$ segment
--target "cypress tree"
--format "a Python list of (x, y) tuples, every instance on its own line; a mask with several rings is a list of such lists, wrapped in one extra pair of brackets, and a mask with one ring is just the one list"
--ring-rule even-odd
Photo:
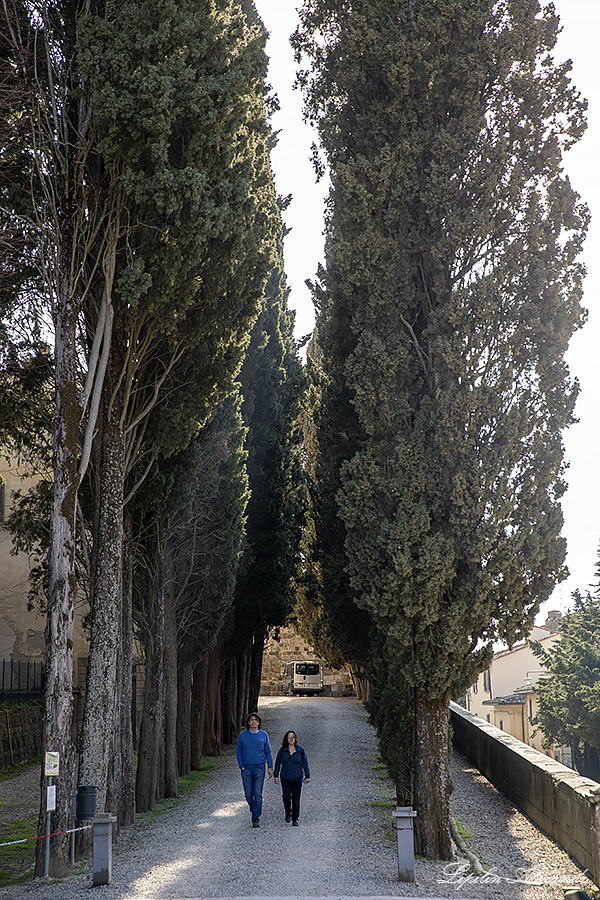
[(264, 307), (254, 327), (240, 376), (243, 401), (242, 412), (247, 429), (248, 473), (250, 493), (247, 515), (247, 532), (237, 589), (233, 637), (235, 644), (252, 645), (254, 662), (250, 690), (250, 708), (255, 708), (258, 698), (264, 638), (269, 627), (283, 624), (290, 610), (294, 575), (302, 525), (301, 434), (299, 419), (301, 398), (305, 387), (302, 369), (293, 335), (294, 314), (287, 309), (288, 292), (283, 267), (283, 225), (279, 237), (277, 261), (266, 285)]
[(313, 73), (302, 75), (308, 114), (317, 124), (332, 178), (320, 329), (324, 350), (326, 416), (340, 416), (342, 397), (348, 414), (340, 432), (337, 503), (349, 587), (356, 605), (367, 611), (386, 638), (386, 654), (412, 687), (415, 718), (414, 787), (417, 849), (427, 857), (450, 858), (447, 706), (487, 663), (495, 640), (512, 641), (528, 632), (538, 607), (565, 573), (560, 498), (564, 490), (562, 430), (572, 422), (577, 386), (570, 379), (564, 356), (571, 334), (585, 321), (581, 301), (582, 266), (577, 262), (587, 224), (587, 212), (562, 172), (562, 154), (583, 132), (585, 105), (568, 80), (569, 65), (551, 59), (559, 23), (553, 9), (528, 0), (417, 0), (401, 4), (387, 0), (305, 0), (294, 45), (312, 61)]
[[(146, 476), (159, 450), (145, 439), (150, 412), (176, 390), (178, 401), (162, 414), (164, 446), (172, 453), (186, 446), (207, 416), (223, 385), (239, 367), (247, 336), (258, 310), (272, 257), (275, 231), (274, 196), (268, 172), (264, 74), (266, 66), (263, 31), (249, 28), (237, 2), (195, 4), (163, 0), (155, 5), (131, 2), (82, 18), (79, 29), (79, 73), (90, 92), (101, 166), (120, 175), (123, 221), (128, 222), (115, 261), (113, 304), (115, 318), (97, 446), (95, 565), (89, 676), (82, 735), (80, 771), (88, 778), (95, 771), (102, 804), (109, 788), (117, 809), (128, 785), (108, 784), (111, 740), (105, 725), (116, 699), (126, 716), (128, 707), (125, 683), (117, 691), (118, 629), (123, 612), (129, 620), (120, 592), (122, 534), (121, 509)], [(123, 759), (132, 755), (126, 732)], [(89, 322), (96, 316), (90, 303)], [(127, 646), (129, 625), (122, 636)]]
[[(122, 596), (130, 582), (123, 550), (131, 536), (124, 532), (123, 508), (150, 470), (157, 450), (144, 441), (150, 412), (174, 387), (168, 378), (186, 353), (194, 357), (183, 377), (194, 371), (196, 395), (169, 434), (171, 454), (187, 444), (209, 416), (223, 386), (240, 365), (247, 336), (257, 314), (272, 259), (277, 224), (274, 195), (267, 163), (264, 32), (259, 26), (249, 26), (238, 3), (136, 2), (79, 5), (55, 0), (38, 10), (7, 3), (4, 14), (14, 19), (13, 10), (24, 17), (24, 28), (6, 29), (17, 42), (10, 52), (21, 53), (30, 37), (44, 64), (25, 70), (26, 100), (13, 96), (13, 107), (22, 106), (29, 147), (10, 157), (10, 165), (34, 165), (33, 190), (27, 208), (38, 244), (45, 281), (41, 299), (55, 310), (57, 387), (54, 550), (50, 581), (53, 638), (49, 645), (51, 675), (58, 671), (57, 692), (48, 691), (49, 742), (61, 752), (65, 784), (72, 782), (75, 767), (71, 739), (70, 623), (74, 600), (75, 515), (81, 478), (92, 455), (92, 638), (88, 700), (81, 744), (80, 776), (98, 783), (101, 809), (107, 794), (122, 823), (133, 816), (132, 791), (117, 779), (131, 780), (131, 736), (127, 731), (131, 662), (129, 608)], [(69, 850), (64, 840), (51, 864), (51, 872), (60, 872)], [(25, 257), (13, 292), (21, 291), (32, 262)], [(56, 817), (59, 824), (69, 819), (68, 789)], [(87, 385), (80, 384), (80, 363), (88, 362)], [(82, 419), (89, 439), (80, 440)]]

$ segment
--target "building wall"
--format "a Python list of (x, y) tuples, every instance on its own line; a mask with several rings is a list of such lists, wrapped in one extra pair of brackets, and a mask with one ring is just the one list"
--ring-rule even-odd
[[(45, 656), (44, 632), (47, 616), (37, 607), (29, 611), (28, 602), (30, 561), (26, 554), (11, 555), (12, 537), (2, 524), (9, 513), (13, 494), (17, 490), (25, 491), (35, 484), (35, 478), (24, 475), (16, 464), (11, 464), (0, 456), (0, 479), (3, 483), (0, 494), (3, 504), (0, 513), (0, 659), (19, 661), (34, 660), (43, 660)], [(76, 609), (74, 628), (74, 656), (87, 656), (87, 643), (82, 626), (83, 609)]]
[[(491, 709), (483, 702), (511, 694), (529, 681), (535, 681), (541, 672), (545, 671), (541, 662), (533, 653), (530, 647), (523, 642), (509, 649), (494, 654), (488, 673), (481, 673), (476, 683), (469, 688), (466, 695), (466, 709), (487, 721), (487, 715), (493, 721)], [(546, 628), (534, 627), (529, 636), (530, 640), (539, 641), (547, 651), (560, 636), (556, 633), (550, 633)]]
[[(39, 610), (28, 611), (27, 606), (27, 597), (30, 586), (29, 581), (29, 559), (25, 554), (11, 555), (12, 537), (0, 523), (0, 659), (15, 660), (44, 659), (44, 639), (45, 617)], [(4, 482), (2, 491), (3, 507), (1, 517), (3, 523), (10, 510), (12, 495), (15, 490), (26, 490), (34, 484), (34, 478), (23, 478), (16, 466), (11, 466), (3, 459), (0, 463), (0, 479)]]
[(312, 647), (292, 629), (287, 627), (279, 629), (278, 637), (270, 637), (266, 643), (263, 660), (260, 694), (267, 695), (281, 695), (283, 691), (283, 671), (286, 664), (294, 660), (318, 660), (324, 665), (324, 696), (355, 696), (355, 689), (349, 671), (345, 668), (337, 670), (327, 666), (324, 661), (319, 659)]

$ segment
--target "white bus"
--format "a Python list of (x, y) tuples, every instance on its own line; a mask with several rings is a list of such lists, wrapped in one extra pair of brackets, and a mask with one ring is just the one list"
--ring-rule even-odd
[(312, 695), (322, 693), (324, 689), (323, 678), (323, 668), (321, 663), (317, 661), (293, 661), (285, 665), (283, 677), (283, 694), (297, 694)]

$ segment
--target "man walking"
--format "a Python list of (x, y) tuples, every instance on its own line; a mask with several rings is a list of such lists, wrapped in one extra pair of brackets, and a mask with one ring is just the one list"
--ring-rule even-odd
[(240, 733), (236, 747), (236, 755), (241, 774), (245, 797), (250, 809), (253, 827), (259, 827), (263, 801), (262, 795), (265, 773), (265, 764), (267, 765), (269, 778), (273, 777), (273, 760), (269, 737), (266, 731), (260, 729), (261, 719), (257, 712), (248, 714), (246, 722), (246, 729)]

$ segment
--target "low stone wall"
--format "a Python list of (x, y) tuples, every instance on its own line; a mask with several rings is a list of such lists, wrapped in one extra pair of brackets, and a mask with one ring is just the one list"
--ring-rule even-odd
[(20, 707), (8, 708), (0, 710), (0, 768), (23, 762), (40, 756), (42, 747), (42, 710), (40, 705), (32, 707)]
[(564, 848), (581, 866), (590, 872), (596, 884), (600, 884), (600, 784), (579, 774), (476, 716), (455, 703), (451, 703), (450, 711), (454, 746), (473, 762), (477, 769), (537, 825)]

